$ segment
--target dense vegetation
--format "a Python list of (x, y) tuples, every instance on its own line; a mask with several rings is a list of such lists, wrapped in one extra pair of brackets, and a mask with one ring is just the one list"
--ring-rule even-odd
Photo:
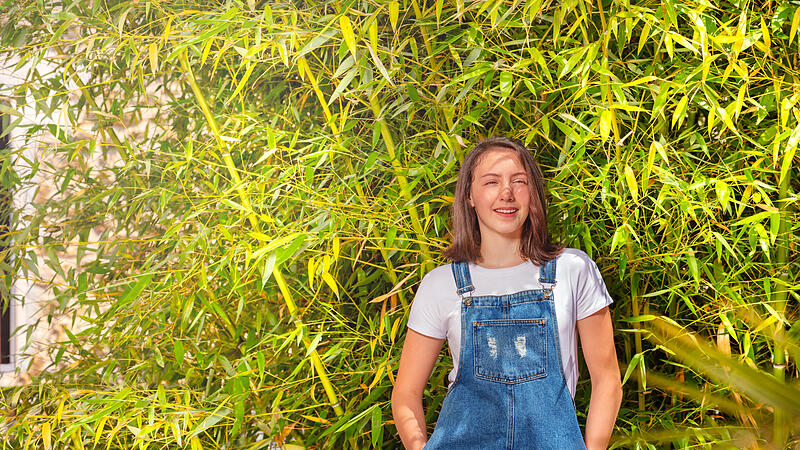
[[(51, 364), (29, 385), (3, 391), (5, 440), (13, 447), (186, 447), (267, 448), (272, 443), (322, 448), (398, 446), (388, 403), (414, 288), (426, 272), (440, 263), (447, 240), (449, 208), (459, 161), (474, 140), (499, 133), (525, 141), (543, 164), (549, 183), (552, 230), (566, 245), (581, 248), (597, 261), (611, 293), (625, 396), (613, 445), (657, 448), (786, 446), (797, 440), (800, 427), (798, 280), (797, 146), (800, 139), (799, 4), (786, 1), (631, 0), (349, 1), (204, 2), (0, 0), (0, 60), (18, 65), (19, 85), (0, 87), (1, 107), (13, 128), (23, 105), (68, 124), (26, 127), (29, 146), (44, 132), (56, 140), (26, 172), (14, 172), (9, 161), (22, 162), (20, 149), (4, 152), (2, 183), (19, 190), (41, 177), (54, 179), (57, 189), (29, 215), (15, 214), (4, 260), (5, 289), (15, 274), (37, 279), (36, 263), (48, 265), (58, 274), (45, 318), (69, 317), (65, 340), (49, 347)], [(449, 358), (443, 356), (426, 393), (426, 405), (441, 403)], [(585, 372), (575, 400), (579, 411), (586, 411), (589, 389)], [(72, 248), (78, 267), (62, 269), (61, 259)]]

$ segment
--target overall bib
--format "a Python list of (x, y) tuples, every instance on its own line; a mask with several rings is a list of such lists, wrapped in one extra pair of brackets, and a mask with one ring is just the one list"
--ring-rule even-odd
[(473, 286), (467, 262), (452, 263), (452, 268), (461, 302), (461, 346), (457, 377), (445, 397), (435, 429), (424, 449), (585, 449), (574, 406), (563, 372), (552, 288), (555, 284), (556, 259), (552, 259), (542, 267), (539, 281), (545, 289), (529, 290), (505, 295), (472, 297)]

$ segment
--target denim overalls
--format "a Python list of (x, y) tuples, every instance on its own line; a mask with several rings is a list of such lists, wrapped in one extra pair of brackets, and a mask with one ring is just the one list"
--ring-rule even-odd
[(457, 377), (445, 397), (435, 429), (425, 449), (585, 449), (573, 402), (563, 374), (552, 288), (555, 283), (556, 259), (551, 259), (541, 269), (540, 282), (545, 289), (523, 291), (507, 295), (471, 297), (473, 288), (467, 262), (452, 263), (452, 268), (461, 302), (461, 346)]

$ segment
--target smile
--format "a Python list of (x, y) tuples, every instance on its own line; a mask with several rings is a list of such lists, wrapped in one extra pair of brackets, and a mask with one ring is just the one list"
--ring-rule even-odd
[(502, 215), (511, 215), (515, 214), (518, 210), (517, 208), (504, 208), (500, 209), (495, 209), (494, 211)]

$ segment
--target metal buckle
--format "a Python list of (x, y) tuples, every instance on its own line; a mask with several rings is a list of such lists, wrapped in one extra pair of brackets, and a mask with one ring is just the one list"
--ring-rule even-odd
[(555, 287), (556, 283), (547, 283), (539, 281), (542, 286), (544, 291), (544, 296), (546, 299), (550, 299), (552, 295), (553, 288)]

